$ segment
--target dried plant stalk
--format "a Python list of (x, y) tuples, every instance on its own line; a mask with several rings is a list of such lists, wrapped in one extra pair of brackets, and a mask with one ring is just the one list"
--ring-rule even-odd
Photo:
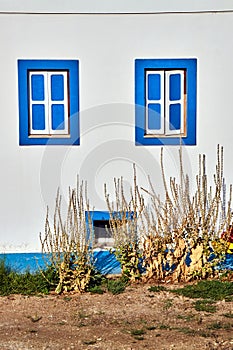
[(133, 168), (134, 172), (134, 182), (133, 188), (130, 189), (130, 198), (127, 202), (124, 191), (123, 178), (118, 179), (114, 178), (115, 198), (114, 202), (110, 202), (110, 197), (105, 183), (104, 188), (106, 202), (110, 215), (110, 232), (114, 240), (114, 253), (121, 264), (122, 272), (126, 276), (132, 281), (138, 280), (140, 276), (139, 266), (140, 258), (140, 236), (138, 233), (138, 224), (144, 208), (144, 201), (142, 196), (139, 192), (136, 175), (136, 168), (134, 164)]
[(49, 210), (47, 210), (44, 235), (40, 234), (40, 239), (42, 251), (47, 259), (49, 256), (49, 262), (59, 274), (59, 283), (56, 289), (57, 294), (64, 291), (69, 291), (84, 292), (90, 281), (91, 275), (93, 268), (92, 236), (92, 225), (89, 212), (89, 202), (87, 198), (87, 184), (82, 182), (80, 184), (77, 178), (77, 187), (74, 189), (69, 189), (69, 197), (66, 221), (62, 219), (61, 196), (58, 190), (53, 221), (53, 225), (50, 224), (49, 215)]
[(169, 279), (175, 281), (186, 281), (196, 277), (201, 278), (206, 278), (214, 275), (218, 271), (214, 268), (224, 257), (227, 249), (227, 245), (219, 239), (221, 234), (224, 230), (229, 230), (231, 219), (232, 186), (230, 186), (228, 203), (226, 203), (226, 191), (225, 182), (223, 176), (223, 148), (218, 145), (217, 150), (217, 157), (216, 168), (214, 176), (214, 184), (213, 188), (208, 186), (206, 170), (206, 160), (205, 155), (199, 157), (199, 172), (196, 178), (196, 189), (193, 196), (190, 194), (189, 183), (190, 181), (188, 175), (184, 175), (183, 168), (182, 147), (179, 152), (180, 176), (180, 180), (178, 184), (175, 178), (170, 178), (169, 185), (165, 174), (163, 156), (163, 148), (161, 151), (161, 170), (165, 194), (165, 198), (163, 203), (158, 195), (156, 195), (154, 187), (149, 178), (150, 190), (142, 189), (149, 194), (151, 198), (151, 205), (143, 214), (144, 226), (148, 228), (144, 232), (144, 264), (146, 271), (144, 278), (147, 280), (151, 278), (163, 280)]

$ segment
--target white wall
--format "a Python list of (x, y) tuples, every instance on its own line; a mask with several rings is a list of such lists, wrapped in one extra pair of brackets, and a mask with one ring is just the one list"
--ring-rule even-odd
[[(137, 165), (140, 184), (147, 186), (146, 177), (148, 173), (161, 188), (159, 161), (160, 146), (136, 147), (134, 143), (134, 59), (139, 58), (198, 58), (197, 115), (197, 146), (186, 147), (184, 153), (187, 169), (191, 175), (196, 173), (197, 157), (198, 153), (207, 153), (209, 173), (214, 170), (216, 146), (219, 142), (225, 148), (225, 174), (228, 183), (233, 182), (232, 145), (232, 120), (233, 72), (232, 68), (233, 52), (232, 34), (233, 28), (233, 12), (225, 13), (170, 13), (130, 15), (111, 14), (107, 15), (77, 14), (0, 14), (0, 93), (1, 119), (0, 160), (1, 164), (0, 181), (0, 214), (0, 251), (31, 251), (40, 250), (38, 235), (43, 229), (47, 203), (52, 209), (58, 185), (66, 197), (68, 185), (74, 186), (77, 172), (88, 181), (91, 202), (97, 210), (104, 210), (103, 182), (107, 182), (111, 186), (113, 177), (123, 175), (126, 180), (126, 187), (130, 185), (133, 161)], [(72, 147), (54, 146), (18, 146), (18, 119), (17, 59), (51, 59), (78, 59), (80, 63), (80, 101), (81, 145)], [(168, 175), (177, 175), (178, 166), (177, 157), (177, 147), (165, 147)]]
[(0, 10), (6, 12), (13, 12), (30, 13), (34, 12), (39, 13), (147, 13), (154, 13), (175, 12), (179, 11), (181, 12), (192, 11), (196, 12), (205, 11), (225, 11), (232, 10), (232, 0), (197, 0), (193, 1), (181, 0), (155, 0), (143, 0), (145, 1), (137, 0), (84, 0), (86, 1), (80, 0), (36, 0), (32, 1), (24, 0), (0, 0)]

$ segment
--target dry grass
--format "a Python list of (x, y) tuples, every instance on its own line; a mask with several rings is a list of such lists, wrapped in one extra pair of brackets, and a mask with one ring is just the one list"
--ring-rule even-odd
[[(232, 191), (232, 186), (229, 187), (227, 200), (227, 191), (223, 174), (223, 148), (217, 145), (216, 169), (213, 175), (214, 185), (209, 187), (206, 169), (206, 155), (199, 155), (199, 171), (195, 179), (196, 188), (191, 194), (189, 176), (184, 174), (181, 146), (179, 152), (179, 181), (175, 178), (167, 178), (165, 172), (163, 150), (161, 148), (161, 172), (164, 188), (164, 201), (156, 192), (149, 177), (150, 189), (140, 189), (137, 183), (136, 170), (134, 165), (134, 183), (131, 192), (131, 198), (127, 201), (124, 192), (123, 179), (114, 179), (115, 189), (115, 201), (111, 203), (105, 184), (105, 196), (110, 215), (111, 232), (115, 242), (116, 254), (122, 265), (123, 271), (127, 271), (129, 278), (134, 281), (135, 276), (139, 276), (139, 261), (142, 256), (144, 269), (143, 280), (156, 279), (156, 280), (189, 281), (196, 278), (203, 279), (216, 276), (218, 272), (216, 265), (224, 259), (227, 250), (229, 233), (232, 217), (231, 213)], [(142, 192), (151, 198), (146, 207)], [(220, 239), (221, 232), (225, 232), (225, 239)]]
[(73, 189), (69, 189), (69, 198), (66, 219), (65, 221), (62, 216), (61, 197), (58, 190), (56, 201), (53, 224), (50, 224), (49, 217), (49, 211), (47, 211), (44, 236), (40, 235), (40, 239), (43, 253), (51, 258), (49, 262), (59, 274), (59, 283), (56, 289), (57, 294), (66, 291), (72, 291), (81, 292), (85, 291), (89, 284), (93, 270), (92, 234), (92, 224), (89, 212), (89, 202), (87, 198), (87, 184), (83, 182), (79, 183), (79, 179), (77, 179), (77, 188)]

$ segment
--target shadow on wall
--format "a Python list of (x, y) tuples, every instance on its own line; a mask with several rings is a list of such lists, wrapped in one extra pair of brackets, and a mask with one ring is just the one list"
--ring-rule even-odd
[(121, 269), (120, 264), (116, 259), (114, 254), (112, 254), (108, 251), (96, 251), (94, 252), (95, 264), (96, 268), (103, 274), (119, 274), (121, 273)]

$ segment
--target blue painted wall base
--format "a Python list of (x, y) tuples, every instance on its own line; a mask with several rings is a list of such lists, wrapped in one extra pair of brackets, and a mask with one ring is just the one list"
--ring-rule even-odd
[[(37, 271), (46, 267), (46, 264), (41, 253), (10, 253), (8, 254), (0, 254), (0, 260), (5, 258), (6, 265), (13, 269), (13, 270), (17, 272), (22, 273), (29, 271), (33, 273)], [(115, 256), (108, 251), (95, 251), (94, 254), (95, 268), (103, 274), (120, 274), (121, 272), (120, 263), (116, 260)]]
[[(36, 272), (40, 269), (44, 269), (46, 267), (45, 262), (41, 253), (11, 253), (7, 254), (0, 254), (0, 260), (5, 258), (6, 265), (10, 267), (15, 271), (21, 273), (28, 271), (32, 273)], [(99, 250), (94, 252), (95, 266), (98, 271), (105, 275), (108, 274), (120, 274), (121, 272), (120, 263), (116, 260), (115, 256), (108, 251)], [(221, 269), (233, 270), (233, 254), (227, 254), (225, 261), (221, 265)]]

